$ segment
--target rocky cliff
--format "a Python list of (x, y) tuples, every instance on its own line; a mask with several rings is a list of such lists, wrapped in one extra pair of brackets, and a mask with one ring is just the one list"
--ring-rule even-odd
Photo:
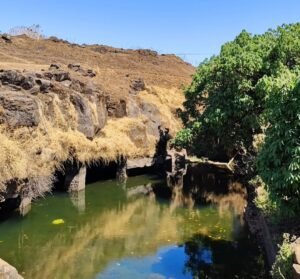
[(12, 197), (35, 198), (50, 190), (55, 171), (64, 169), (66, 162), (72, 162), (83, 166), (97, 162), (105, 162), (118, 161), (121, 157), (132, 158), (151, 157), (155, 150), (155, 145), (158, 134), (157, 125), (168, 127), (173, 133), (180, 128), (180, 122), (176, 116), (176, 109), (181, 106), (183, 99), (182, 86), (189, 83), (195, 68), (173, 55), (162, 55), (150, 50), (131, 50), (117, 49), (100, 45), (76, 45), (54, 38), (35, 40), (22, 35), (10, 38), (0, 38), (0, 202)]

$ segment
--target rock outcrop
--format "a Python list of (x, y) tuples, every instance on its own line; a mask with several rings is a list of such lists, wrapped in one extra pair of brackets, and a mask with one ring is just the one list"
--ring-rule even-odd
[(6, 262), (4, 260), (0, 259), (0, 278), (3, 279), (23, 279), (23, 278), (18, 272), (15, 268)]
[(40, 117), (37, 103), (35, 99), (29, 95), (26, 95), (21, 92), (15, 91), (0, 91), (0, 104), (1, 108), (0, 115), (0, 124), (7, 124), (11, 128), (24, 127), (31, 127), (39, 125)]
[(300, 279), (300, 238), (298, 239), (297, 239), (293, 245), (294, 247), (294, 256), (293, 273), (293, 279)]
[(99, 161), (106, 162), (117, 161), (121, 158), (126, 158), (126, 164), (120, 164), (119, 169), (120, 177), (125, 177), (127, 167), (150, 167), (155, 150), (156, 139), (159, 135), (157, 128), (160, 124), (176, 132), (180, 127), (180, 122), (176, 117), (176, 108), (182, 104), (183, 98), (180, 88), (182, 84), (190, 81), (194, 68), (174, 56), (161, 55), (149, 50), (132, 50), (116, 49), (104, 46), (80, 46), (55, 38), (34, 40), (25, 36), (2, 37), (0, 41), (0, 161), (2, 165), (0, 169), (0, 185), (1, 203), (8, 199), (18, 199), (19, 210), (25, 214), (32, 200), (50, 190), (55, 171), (63, 169), (67, 161), (81, 167), (64, 170), (66, 174), (66, 188), (70, 191), (77, 191), (84, 188), (85, 165)]

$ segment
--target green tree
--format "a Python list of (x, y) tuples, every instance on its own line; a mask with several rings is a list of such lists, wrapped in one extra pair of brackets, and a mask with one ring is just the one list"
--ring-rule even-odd
[(300, 24), (284, 25), (275, 30), (271, 30), (261, 35), (252, 35), (243, 30), (232, 42), (227, 43), (222, 46), (220, 54), (205, 61), (199, 66), (191, 84), (185, 91), (184, 110), (180, 112), (185, 128), (175, 139), (175, 144), (189, 148), (195, 155), (205, 155), (213, 158), (219, 155), (230, 157), (240, 150), (251, 150), (254, 135), (263, 132), (262, 117), (265, 107), (265, 93), (260, 85), (260, 81), (266, 76), (274, 76), (283, 65), (292, 71), (299, 63), (299, 44)]
[(262, 80), (260, 86), (267, 92), (265, 117), (269, 127), (266, 131), (266, 137), (265, 142), (259, 154), (257, 162), (258, 168), (260, 175), (266, 184), (272, 200), (279, 201), (281, 205), (286, 206), (295, 210), (300, 210), (300, 115), (300, 71), (291, 72), (287, 68), (283, 68), (277, 78), (266, 77)]
[(269, 198), (284, 209), (300, 210), (300, 48), (300, 23), (288, 25), (283, 25), (275, 30), (271, 30), (261, 35), (252, 35), (243, 30), (233, 41), (223, 45), (220, 54), (205, 61), (199, 66), (191, 84), (185, 91), (184, 110), (180, 112), (185, 128), (179, 132), (174, 142), (177, 145), (188, 148), (191, 152), (197, 155), (205, 155), (214, 159), (218, 155), (230, 157), (242, 150), (253, 155), (257, 150), (253, 150), (253, 140), (257, 134), (265, 133), (265, 141), (259, 152), (257, 163), (258, 171), (266, 185)]

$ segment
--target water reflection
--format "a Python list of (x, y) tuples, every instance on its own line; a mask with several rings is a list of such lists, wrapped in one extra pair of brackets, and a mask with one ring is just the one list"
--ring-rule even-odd
[(86, 205), (85, 200), (85, 190), (82, 190), (78, 192), (73, 192), (69, 193), (71, 201), (74, 206), (78, 211), (81, 215), (82, 214), (85, 212)]
[[(217, 182), (224, 177), (214, 177), (213, 186), (204, 180), (198, 185), (199, 170), (190, 168), (170, 184), (147, 177), (128, 178), (126, 185), (119, 185), (117, 181), (108, 181), (89, 185), (86, 190), (75, 195), (61, 194), (50, 196), (33, 204), (32, 212), (24, 218), (17, 217), (0, 224), (0, 257), (14, 265), (21, 272), (25, 279), (46, 278), (110, 278), (153, 278), (198, 278), (234, 278), (233, 276), (242, 272), (238, 266), (245, 266), (249, 276), (252, 270), (246, 267), (246, 262), (250, 260), (247, 252), (251, 251), (252, 264), (257, 270), (264, 265), (257, 265), (258, 251), (254, 248), (244, 232), (241, 220), (245, 197), (242, 187), (226, 178), (225, 183)], [(228, 271), (228, 277), (208, 277), (218, 274), (212, 270)], [(65, 223), (60, 225), (52, 225), (52, 220), (62, 218)], [(214, 187), (220, 185), (222, 189)]]

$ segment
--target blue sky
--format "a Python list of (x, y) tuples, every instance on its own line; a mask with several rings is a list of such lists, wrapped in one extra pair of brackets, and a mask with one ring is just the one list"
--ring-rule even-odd
[(284, 23), (294, 23), (300, 21), (300, 0), (0, 0), (0, 31), (7, 32), (11, 27), (36, 24), (40, 24), (46, 36), (54, 35), (78, 43), (95, 43), (127, 48), (150, 48), (163, 53), (174, 53), (194, 64), (199, 64), (203, 59), (219, 52), (221, 45), (225, 42), (233, 39), (243, 28), (252, 33), (262, 33), (269, 28), (273, 28)]

